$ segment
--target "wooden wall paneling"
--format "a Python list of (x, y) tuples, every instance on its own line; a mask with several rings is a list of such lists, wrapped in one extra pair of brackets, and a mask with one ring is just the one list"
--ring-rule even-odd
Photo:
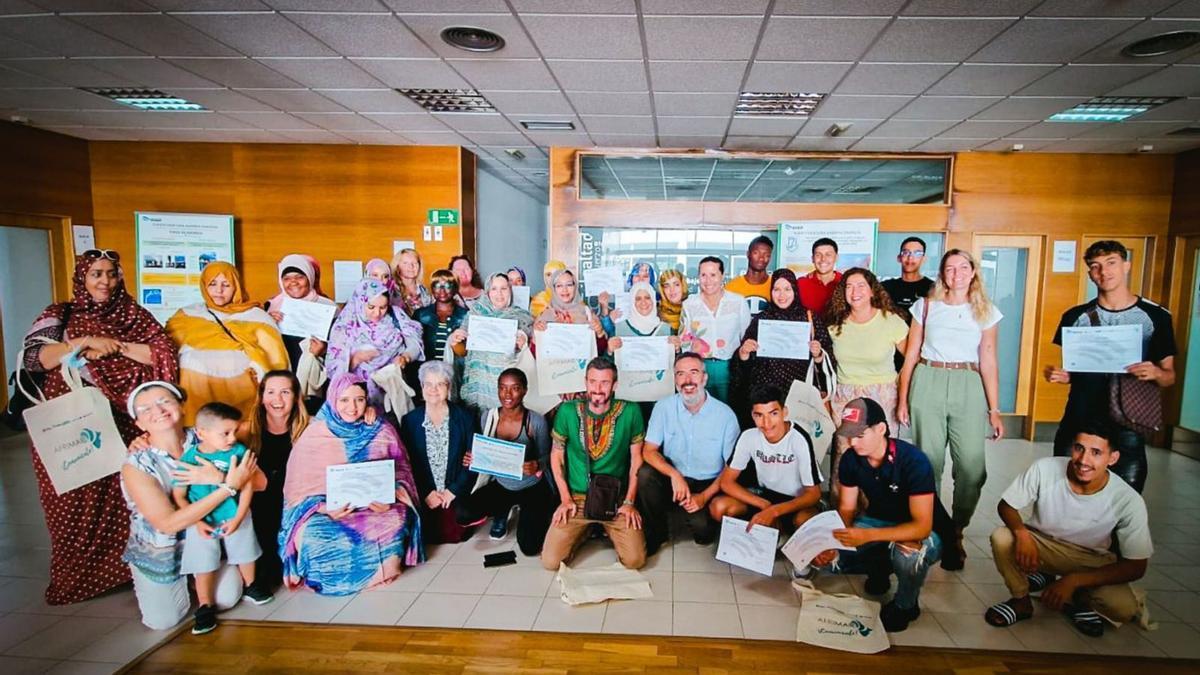
[[(459, 200), (458, 205), (460, 217), (460, 223), (458, 227), (460, 240), (460, 251), (469, 256), (473, 263), (477, 265), (479, 260), (477, 247), (476, 216), (476, 156), (465, 149), (460, 149), (459, 160)], [(480, 275), (487, 274), (481, 270)]]
[(93, 220), (93, 208), (91, 191), (88, 141), (81, 139), (7, 122), (0, 122), (0, 203), (0, 209), (9, 212), (70, 217), (75, 224), (91, 224)]
[(470, 181), (473, 190), (474, 173), (464, 174), (459, 147), (115, 142), (96, 142), (92, 150), (93, 191), (97, 206), (97, 242), (132, 256), (134, 245), (133, 218), (134, 211), (165, 211), (233, 214), (237, 220), (237, 259), (252, 298), (265, 299), (278, 292), (277, 263), (286, 253), (301, 252), (314, 255), (322, 265), (325, 292), (333, 293), (332, 264), (334, 260), (368, 260), (376, 256), (390, 261), (393, 240), (413, 240), (425, 259), (427, 272), (437, 268), (462, 249), (460, 239), (451, 233), (440, 242), (422, 240), (428, 208), (459, 208), (463, 181)]

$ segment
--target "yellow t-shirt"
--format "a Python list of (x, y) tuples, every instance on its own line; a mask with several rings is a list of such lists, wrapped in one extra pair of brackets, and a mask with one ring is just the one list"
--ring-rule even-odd
[(746, 281), (744, 275), (739, 275), (726, 284), (726, 290), (736, 293), (745, 297), (751, 314), (756, 314), (769, 304), (771, 287), (770, 278), (760, 284), (752, 284)]
[(829, 329), (837, 362), (837, 375), (839, 383), (858, 385), (883, 384), (896, 381), (897, 375), (893, 356), (897, 343), (908, 334), (908, 324), (895, 313), (886, 314), (877, 310), (876, 315), (869, 321), (863, 324), (854, 323), (847, 319), (840, 328), (833, 327)]

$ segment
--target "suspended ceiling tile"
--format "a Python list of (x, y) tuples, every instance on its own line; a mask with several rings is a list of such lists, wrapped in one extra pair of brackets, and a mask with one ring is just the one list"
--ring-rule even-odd
[(287, 17), (344, 56), (411, 57), (432, 57), (437, 56), (417, 38), (401, 21), (391, 14), (318, 14), (288, 13)]
[(655, 109), (658, 114), (679, 116), (694, 115), (707, 116), (732, 114), (738, 96), (732, 93), (681, 93), (663, 92), (654, 94)]
[(457, 89), (469, 87), (468, 83), (452, 68), (444, 62), (437, 59), (356, 58), (351, 61), (378, 79), (388, 86), (395, 88), (434, 88)]
[(781, 117), (777, 118), (742, 116), (734, 116), (728, 132), (730, 135), (749, 136), (785, 136), (790, 139), (803, 126), (807, 119), (803, 117)]
[(360, 145), (406, 145), (410, 143), (402, 135), (384, 131), (354, 131), (338, 130), (338, 134)]
[(521, 17), (522, 22), (529, 31), (544, 58), (624, 59), (639, 59), (643, 56), (637, 18), (632, 16), (531, 15)]
[(1079, 134), (1070, 136), (1074, 138), (1104, 138), (1127, 139), (1162, 138), (1166, 136), (1171, 132), (1187, 126), (1187, 123), (1125, 120), (1121, 122), (1106, 125), (1102, 127)]
[(499, 114), (458, 114), (447, 113), (433, 115), (455, 130), (467, 134), (471, 132), (502, 132), (516, 135), (519, 131), (510, 120)]
[(449, 131), (449, 127), (436, 117), (425, 112), (419, 113), (362, 113), (368, 118), (387, 129), (403, 133), (410, 131)]
[(594, 132), (590, 134), (596, 145), (602, 147), (626, 147), (641, 148), (643, 147), (652, 148), (657, 145), (654, 134), (599, 134)]
[(546, 91), (513, 91), (485, 90), (480, 92), (501, 112), (507, 114), (532, 114), (573, 115), (574, 111), (566, 97), (560, 92), (556, 90)]
[(606, 116), (583, 116), (583, 123), (590, 134), (643, 134), (654, 136), (654, 119), (650, 116)]
[(537, 144), (543, 146), (565, 146), (588, 147), (593, 145), (592, 141), (586, 133), (557, 132), (540, 132), (530, 131), (525, 134)]
[(452, 46), (442, 41), (440, 34), (443, 29), (454, 26), (467, 26), (489, 30), (503, 37), (505, 41), (505, 47), (493, 57), (508, 59), (537, 57), (538, 53), (515, 18), (505, 9), (503, 15), (477, 14), (419, 15), (404, 15), (400, 17), (417, 35), (439, 55), (446, 58), (469, 56), (473, 53)]
[(0, 34), (36, 49), (38, 53), (16, 54), (26, 56), (137, 56), (146, 54), (138, 50), (59, 16), (38, 15), (0, 18)]
[[(1073, 123), (1051, 122), (1042, 122), (1007, 133), (998, 133), (994, 136), (1028, 139), (1064, 139), (1077, 136), (1089, 130), (1106, 126), (1110, 123)], [(990, 123), (984, 122), (968, 122), (967, 124), (985, 125)]]
[(911, 150), (915, 152), (963, 152), (968, 151), (984, 143), (988, 142), (989, 139), (967, 139), (945, 138), (934, 138), (914, 146)]
[(965, 119), (1002, 100), (1002, 97), (967, 97), (945, 96), (922, 96), (915, 99), (894, 115), (894, 119), (936, 120), (940, 119), (959, 120)]
[(267, 10), (272, 9), (261, 0), (141, 0), (160, 10), (173, 12), (212, 11), (252, 11)]
[(1200, 98), (1187, 98), (1170, 102), (1135, 117), (1136, 121), (1195, 121), (1200, 120)]
[[(864, 136), (881, 123), (882, 119), (840, 119), (837, 123), (851, 125), (838, 138), (855, 138)], [(831, 121), (814, 119), (800, 129), (798, 136), (824, 136), (827, 130), (832, 126)]]
[(260, 89), (249, 88), (239, 90), (240, 92), (270, 105), (279, 110), (286, 112), (345, 112), (346, 108), (315, 92), (304, 89)]
[(787, 148), (791, 150), (812, 151), (842, 151), (847, 149), (857, 141), (858, 137), (797, 136)]
[(121, 76), (97, 66), (103, 66), (105, 59), (74, 59), (53, 58), (49, 59), (25, 59), (5, 62), (9, 67), (50, 81), (49, 86), (90, 87), (126, 87), (139, 86), (139, 82), (127, 77)]
[(448, 131), (444, 132), (424, 131), (412, 131), (403, 133), (405, 137), (420, 145), (462, 145), (467, 142), (461, 135)]
[(730, 135), (725, 140), (721, 147), (733, 149), (764, 150), (786, 150), (792, 135), (784, 136), (731, 135)]
[(259, 58), (258, 62), (285, 75), (303, 86), (313, 88), (379, 88), (385, 85), (349, 60), (339, 57), (329, 58)]
[(1023, 146), (1019, 152), (1028, 152), (1035, 151), (1050, 145), (1061, 142), (1054, 140), (1039, 140), (1006, 138), (982, 144), (974, 149), (978, 151), (1003, 152), (1015, 152), (1012, 147), (1018, 144)]
[(1042, 146), (1040, 150), (1044, 152), (1075, 153), (1109, 153), (1122, 151), (1127, 145), (1118, 141), (1089, 139), (1083, 140), (1077, 139), (1073, 140), (1064, 140)]
[(868, 61), (883, 62), (956, 62), (964, 60), (1010, 25), (1011, 19), (951, 19), (929, 18), (899, 18), (886, 29), (863, 58)]
[(812, 117), (816, 119), (831, 119), (846, 118), (869, 119), (881, 119), (889, 117), (914, 97), (907, 95), (885, 95), (871, 96), (835, 94), (827, 97), (820, 103)]
[(1200, 30), (1200, 20), (1153, 19), (1143, 22), (1109, 40), (1073, 61), (1080, 63), (1120, 64), (1164, 64), (1178, 62), (1192, 55), (1200, 54), (1200, 46), (1193, 46), (1189, 48), (1157, 56), (1139, 57), (1131, 57), (1121, 54), (1121, 50), (1128, 45), (1143, 39), (1168, 32)]
[(393, 112), (422, 112), (422, 108), (402, 94), (392, 89), (322, 89), (318, 91), (321, 95), (334, 101), (353, 111), (362, 112), (388, 113)]
[(693, 16), (681, 17), (645, 17), (646, 48), (650, 59), (689, 60), (747, 60), (753, 52), (762, 20), (759, 16), (747, 17), (716, 16), (702, 17)]
[[(462, 136), (480, 145), (522, 145), (531, 142), (526, 136), (515, 130), (509, 131), (493, 131), (459, 130)], [(444, 120), (447, 124), (452, 126), (455, 122), (456, 115), (438, 115), (437, 117)]]
[(709, 61), (705, 62), (651, 61), (649, 65), (654, 92), (672, 91), (677, 92), (738, 92), (747, 64), (741, 61)]
[(906, 0), (777, 0), (773, 10), (774, 15), (832, 16), (851, 16), (855, 15), (878, 16), (890, 16), (896, 12), (905, 5)]
[(1028, 85), (1037, 79), (1055, 70), (1056, 66), (1049, 65), (977, 64), (961, 64), (924, 93), (934, 95), (987, 95), (1006, 96)]
[(581, 114), (628, 114), (635, 115), (650, 114), (651, 110), (649, 94), (645, 92), (629, 92), (625, 93), (609, 92), (568, 91), (567, 95), (577, 111)]
[(386, 12), (387, 8), (377, 0), (255, 0), (264, 2), (274, 9), (282, 11), (345, 12)]
[(171, 93), (202, 105), (207, 109), (220, 112), (235, 111), (274, 111), (274, 108), (258, 100), (234, 91), (226, 89), (190, 89), (180, 88), (171, 91)]
[(308, 34), (280, 14), (270, 13), (243, 13), (223, 14), (214, 13), (210, 14), (182, 14), (176, 15), (182, 21), (249, 56), (333, 56), (337, 53)]
[(1178, 64), (1166, 67), (1140, 79), (1113, 90), (1108, 94), (1117, 96), (1200, 96), (1200, 65), (1188, 65)]
[(971, 119), (980, 120), (999, 120), (1040, 122), (1055, 114), (1066, 110), (1076, 105), (1087, 101), (1087, 97), (1010, 97), (983, 111), (976, 115)]
[(1144, 17), (1151, 16), (1175, 4), (1178, 0), (1138, 0), (1134, 2), (1114, 2), (1110, 0), (1045, 0), (1042, 4), (1029, 13), (1032, 16), (1067, 17)]
[(549, 60), (548, 64), (562, 86), (563, 90), (569, 92), (645, 92), (649, 90), (645, 73), (645, 67), (642, 61)]
[(724, 134), (729, 122), (729, 116), (717, 117), (680, 117), (658, 116), (658, 130), (661, 135), (672, 136), (700, 136)]
[(767, 0), (642, 0), (642, 12), (647, 15), (762, 15), (768, 4)]
[(63, 83), (37, 76), (28, 72), (23, 71), (17, 67), (22, 62), (12, 61), (0, 65), (0, 88), (39, 87), (50, 87), (61, 86)]
[(678, 148), (682, 149), (697, 148), (714, 148), (719, 147), (723, 139), (723, 135), (669, 135), (660, 133), (659, 138), (659, 147), (666, 148)]
[(383, 3), (398, 13), (414, 12), (419, 13), (428, 13), (437, 12), (451, 14), (483, 13), (482, 12), (509, 14), (509, 10), (504, 0), (382, 0)]
[(1141, 66), (1135, 65), (1064, 65), (1016, 93), (1023, 96), (1099, 96), (1125, 84), (1150, 74), (1161, 67), (1156, 65)]
[(280, 112), (227, 112), (223, 114), (227, 117), (238, 120), (262, 129), (271, 130), (293, 130), (316, 129), (316, 126), (293, 115)]
[(27, 1), (28, 0), (7, 0), (4, 2), (0, 3), (0, 16), (23, 14), (33, 14), (45, 12), (44, 8)]
[(1168, 9), (1161, 12), (1159, 16), (1166, 18), (1193, 18), (1200, 19), (1200, 0), (1181, 0)]
[(333, 132), (319, 129), (314, 130), (293, 130), (274, 132), (280, 136), (295, 142), (303, 143), (343, 144), (347, 143), (347, 139)]
[(757, 60), (753, 64), (745, 87), (748, 91), (771, 92), (812, 92), (829, 93), (852, 67), (854, 63), (774, 62)]
[(1137, 23), (1136, 19), (1038, 19), (1026, 18), (1021, 20), (971, 57), (969, 61), (984, 63), (1066, 63), (1101, 44)]
[(929, 138), (945, 131), (957, 123), (953, 121), (902, 120), (889, 120), (884, 122), (871, 131), (871, 135), (890, 138)]
[(255, 61), (245, 58), (181, 58), (167, 60), (171, 64), (198, 75), (219, 85), (232, 88), (282, 88), (297, 87), (298, 83)]
[(952, 64), (903, 64), (859, 63), (838, 86), (836, 91), (840, 94), (919, 94), (955, 67)]
[(584, 4), (576, 0), (510, 0), (514, 9), (523, 14), (541, 13), (560, 14), (635, 14), (637, 10), (635, 0), (590, 0)]
[(996, 138), (1015, 133), (1024, 128), (1030, 126), (1030, 122), (1012, 121), (977, 121), (969, 120), (957, 124), (940, 135), (953, 138)]
[(137, 83), (141, 86), (153, 88), (201, 88), (218, 86), (218, 84), (157, 58), (117, 58), (115, 59), (98, 59), (93, 62), (96, 68), (112, 73), (120, 77)]
[(463, 60), (454, 59), (447, 62), (454, 68), (477, 90), (497, 89), (506, 90), (519, 90), (523, 89), (542, 90), (556, 89), (557, 85), (542, 61), (536, 59), (518, 60), (485, 59)]
[(296, 116), (317, 126), (332, 131), (383, 131), (382, 127), (370, 120), (360, 115), (353, 113), (296, 113)]
[(152, 55), (163, 56), (239, 56), (239, 52), (172, 16), (160, 14), (131, 15), (127, 14), (95, 14), (72, 16), (71, 20)]
[(757, 59), (801, 61), (856, 61), (890, 20), (882, 18), (822, 18), (773, 16), (769, 21), (757, 53)]
[(983, 3), (976, 0), (912, 0), (905, 7), (901, 14), (916, 16), (998, 16), (1017, 17), (1023, 15), (1043, 0), (989, 0)]
[(39, 126), (39, 128), (66, 135), (89, 140), (102, 141), (114, 141), (134, 140), (133, 135), (136, 130), (113, 128), (90, 127), (84, 126)]
[(850, 148), (854, 152), (898, 152), (907, 151), (920, 142), (918, 139), (910, 138), (896, 138), (876, 137), (872, 136), (861, 139)]

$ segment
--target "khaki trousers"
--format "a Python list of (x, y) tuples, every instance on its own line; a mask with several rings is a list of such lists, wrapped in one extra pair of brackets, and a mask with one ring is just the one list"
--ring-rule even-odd
[[(1058, 575), (1099, 568), (1117, 562), (1117, 556), (1110, 552), (1099, 552), (1055, 539), (1030, 529), (1036, 544), (1039, 564), (1038, 571)], [(1144, 593), (1125, 583), (1079, 590), (1073, 600), (1079, 606), (1092, 609), (1117, 626), (1138, 617), (1144, 625), (1149, 621), (1145, 606)], [(1016, 546), (1015, 535), (1004, 525), (992, 532), (991, 541), (995, 564), (1013, 597), (1021, 598), (1029, 595), (1027, 574), (1018, 567), (1015, 556)]]
[(575, 550), (585, 538), (589, 524), (598, 523), (603, 526), (616, 551), (619, 560), (623, 566), (629, 569), (640, 569), (646, 562), (646, 545), (643, 531), (629, 528), (623, 517), (619, 515), (611, 521), (600, 521), (584, 518), (584, 495), (572, 495), (576, 505), (575, 514), (564, 524), (560, 525), (552, 523), (546, 535), (541, 554), (541, 562), (547, 570), (557, 570), (561, 562), (569, 561)]

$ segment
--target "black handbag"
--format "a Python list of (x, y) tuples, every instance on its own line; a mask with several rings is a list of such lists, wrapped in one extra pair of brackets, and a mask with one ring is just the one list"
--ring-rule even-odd
[[(25, 431), (27, 427), (23, 416), (24, 412), (42, 401), (34, 400), (28, 392), (35, 392), (44, 398), (43, 388), (48, 373), (33, 373), (23, 367), (25, 350), (23, 348), (18, 354), (17, 366), (8, 378), (8, 390), (9, 398), (8, 403), (3, 412), (4, 424), (14, 431)], [(62, 319), (63, 333), (64, 338), (67, 323), (70, 317), (72, 307), (71, 303), (65, 303)]]

